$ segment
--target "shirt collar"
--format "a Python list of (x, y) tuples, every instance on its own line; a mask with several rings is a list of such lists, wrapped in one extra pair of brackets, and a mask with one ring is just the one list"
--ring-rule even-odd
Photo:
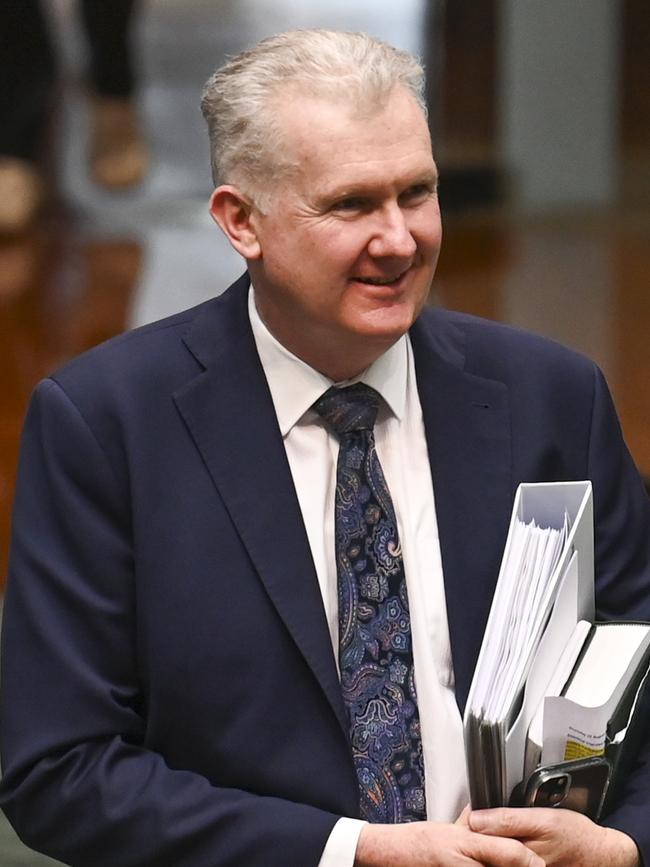
[[(270, 332), (260, 317), (255, 304), (253, 286), (250, 287), (248, 302), (248, 311), (255, 342), (270, 390), (282, 436), (285, 437), (325, 391), (334, 384), (332, 380), (312, 368), (282, 345)], [(399, 419), (404, 415), (405, 408), (408, 367), (408, 337), (404, 335), (361, 374), (353, 379), (337, 385), (360, 381), (374, 388), (382, 397), (390, 411)]]

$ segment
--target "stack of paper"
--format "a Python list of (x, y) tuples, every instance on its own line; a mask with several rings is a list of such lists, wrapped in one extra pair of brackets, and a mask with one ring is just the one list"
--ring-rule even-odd
[(516, 519), (512, 543), (504, 562), (503, 577), (495, 594), (496, 618), (485, 643), (486, 649), (477, 683), (474, 702), (485, 722), (496, 723), (505, 718), (512, 707), (522, 682), (555, 598), (559, 574), (557, 567), (568, 536), (568, 517), (565, 513), (565, 523), (561, 530), (539, 527), (534, 520), (528, 524)]

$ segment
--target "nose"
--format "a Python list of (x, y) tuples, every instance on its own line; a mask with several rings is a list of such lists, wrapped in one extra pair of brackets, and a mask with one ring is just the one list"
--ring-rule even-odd
[(367, 248), (370, 255), (374, 258), (389, 258), (408, 259), (412, 257), (417, 249), (417, 245), (409, 227), (406, 215), (398, 203), (392, 203), (376, 213), (376, 224)]

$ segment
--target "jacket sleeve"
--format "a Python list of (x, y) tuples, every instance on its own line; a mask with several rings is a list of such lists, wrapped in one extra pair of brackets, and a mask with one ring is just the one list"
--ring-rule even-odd
[(33, 398), (24, 429), (14, 511), (13, 534), (2, 641), (1, 741), (4, 776), (0, 790), (0, 803), (24, 843), (67, 864), (88, 867), (243, 867), (279, 867), (289, 862), (316, 866), (338, 816), (305, 804), (219, 787), (197, 773), (171, 769), (160, 754), (146, 748), (145, 686), (138, 681), (135, 597), (137, 591), (128, 504), (128, 471), (117, 473), (80, 413), (55, 381), (46, 379)]
[[(611, 398), (602, 374), (596, 368), (589, 456), (589, 477), (593, 480), (595, 516), (596, 603), (598, 619), (634, 619), (650, 621), (650, 501), (624, 442)], [(650, 864), (650, 739), (649, 735), (625, 784), (618, 803), (603, 823), (627, 833), (637, 842), (645, 864)], [(646, 717), (645, 731), (650, 733), (649, 695), (646, 691), (645, 707), (640, 710)]]

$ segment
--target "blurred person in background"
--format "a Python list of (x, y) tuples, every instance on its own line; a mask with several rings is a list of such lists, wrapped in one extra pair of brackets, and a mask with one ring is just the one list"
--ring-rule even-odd
[[(47, 196), (46, 169), (51, 120), (58, 82), (57, 57), (44, 3), (39, 0), (5, 0), (0, 13), (0, 74), (2, 81), (0, 92), (0, 234), (15, 235), (30, 226)], [(94, 181), (105, 189), (116, 190), (130, 187), (140, 182), (146, 170), (147, 154), (138, 126), (134, 104), (135, 76), (130, 40), (130, 31), (137, 0), (78, 0), (77, 4), (88, 50), (87, 81), (91, 128), (89, 147), (89, 172)]]

